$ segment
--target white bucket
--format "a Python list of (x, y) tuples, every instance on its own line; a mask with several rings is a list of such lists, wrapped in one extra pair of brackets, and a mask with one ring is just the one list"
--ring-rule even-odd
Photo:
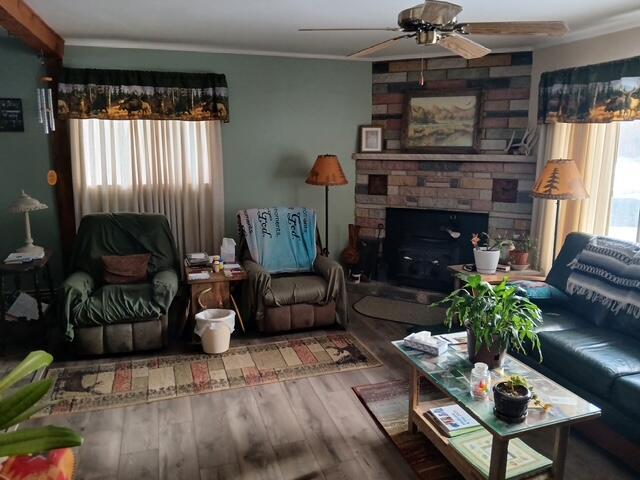
[(235, 313), (233, 310), (221, 309), (207, 309), (195, 315), (196, 323), (195, 333), (201, 337), (202, 345), (204, 352), (210, 354), (217, 354), (226, 352), (229, 348), (231, 334), (234, 330), (235, 324)]

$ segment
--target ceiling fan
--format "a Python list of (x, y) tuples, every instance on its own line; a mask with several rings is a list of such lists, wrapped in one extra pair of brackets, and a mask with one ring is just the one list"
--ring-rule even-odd
[(418, 45), (439, 45), (458, 55), (467, 59), (478, 58), (488, 54), (491, 50), (469, 39), (466, 35), (517, 35), (560, 36), (565, 34), (569, 29), (563, 21), (492, 22), (458, 23), (457, 16), (464, 9), (459, 5), (444, 1), (434, 0), (425, 0), (425, 3), (401, 11), (398, 16), (398, 27), (388, 28), (302, 28), (298, 31), (399, 31), (403, 34), (373, 45), (347, 56), (353, 58), (363, 57), (388, 47), (399, 40), (407, 38), (415, 38)]

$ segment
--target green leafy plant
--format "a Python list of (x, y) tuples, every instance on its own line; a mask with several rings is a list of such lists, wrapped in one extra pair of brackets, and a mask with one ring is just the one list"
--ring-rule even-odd
[[(34, 372), (51, 364), (53, 358), (49, 353), (42, 351), (33, 351), (6, 376), (0, 380), (0, 432), (27, 420), (42, 409), (53, 404), (49, 402), (40, 402), (52, 386), (52, 379), (45, 379), (33, 382), (18, 389), (9, 390), (18, 382)], [(37, 428), (24, 429), (6, 433), (0, 433), (0, 457), (37, 453), (59, 448), (80, 446), (83, 442), (83, 438), (73, 431), (67, 428), (52, 426), (46, 426)]]
[(512, 241), (516, 252), (520, 252), (533, 253), (536, 247), (535, 241), (528, 235), (524, 234), (520, 235), (515, 235)]
[(495, 251), (499, 250), (503, 247), (509, 247), (513, 246), (513, 242), (510, 240), (504, 239), (498, 235), (496, 238), (491, 238), (485, 231), (480, 234), (473, 233), (471, 241), (474, 249), (479, 247), (483, 247), (489, 251)]
[(473, 275), (466, 278), (466, 284), (460, 289), (454, 291), (434, 306), (447, 306), (445, 324), (450, 329), (455, 321), (474, 333), (476, 340), (476, 351), (483, 345), (490, 347), (497, 341), (504, 347), (510, 346), (515, 350), (522, 353), (526, 352), (525, 346), (528, 342), (538, 353), (541, 361), (542, 356), (539, 338), (535, 331), (536, 327), (542, 323), (541, 310), (526, 297), (519, 295), (517, 287), (508, 284), (506, 277), (499, 285), (493, 286), (482, 280), (481, 275)]
[(552, 404), (543, 402), (534, 391), (534, 387), (528, 381), (525, 377), (518, 375), (510, 375), (506, 380), (500, 383), (504, 386), (504, 391), (512, 395), (518, 395), (518, 387), (523, 387), (528, 389), (532, 394), (532, 400), (534, 408), (539, 408), (547, 412), (552, 408)]

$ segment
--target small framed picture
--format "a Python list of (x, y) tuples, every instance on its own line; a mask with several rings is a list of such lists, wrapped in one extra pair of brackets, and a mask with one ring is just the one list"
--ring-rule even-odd
[(382, 152), (383, 148), (383, 131), (382, 127), (368, 126), (362, 126), (360, 129), (360, 152), (364, 153), (371, 152)]

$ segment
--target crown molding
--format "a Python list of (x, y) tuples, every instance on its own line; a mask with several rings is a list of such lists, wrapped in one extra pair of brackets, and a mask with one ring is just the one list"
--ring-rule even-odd
[(551, 38), (535, 46), (534, 50), (538, 50), (546, 48), (575, 42), (587, 39), (600, 37), (604, 35), (616, 33), (640, 27), (640, 9), (627, 13), (618, 15), (604, 19), (596, 25), (587, 27), (573, 31), (562, 37)]
[(316, 59), (350, 61), (368, 62), (372, 60), (359, 58), (357, 59), (336, 55), (302, 53), (258, 50), (226, 48), (213, 46), (208, 46), (180, 43), (138, 41), (84, 38), (70, 38), (65, 40), (65, 45), (68, 46), (110, 48), (131, 49), (156, 50), (220, 54), (250, 55), (261, 56), (282, 57)]
[[(442, 57), (452, 56), (450, 52), (442, 51), (419, 53), (378, 56), (363, 58), (350, 58), (339, 55), (257, 50), (210, 46), (182, 43), (103, 39), (83, 38), (70, 38), (65, 40), (65, 45), (74, 46), (131, 49), (156, 50), (245, 55), (298, 58), (305, 59), (336, 60), (352, 62), (369, 62)], [(597, 25), (573, 31), (562, 37), (549, 39), (535, 45), (524, 45), (492, 49), (492, 53), (504, 53), (528, 51), (534, 51), (546, 48), (569, 43), (635, 28), (640, 24), (640, 9), (631, 12), (611, 17), (603, 20)]]

